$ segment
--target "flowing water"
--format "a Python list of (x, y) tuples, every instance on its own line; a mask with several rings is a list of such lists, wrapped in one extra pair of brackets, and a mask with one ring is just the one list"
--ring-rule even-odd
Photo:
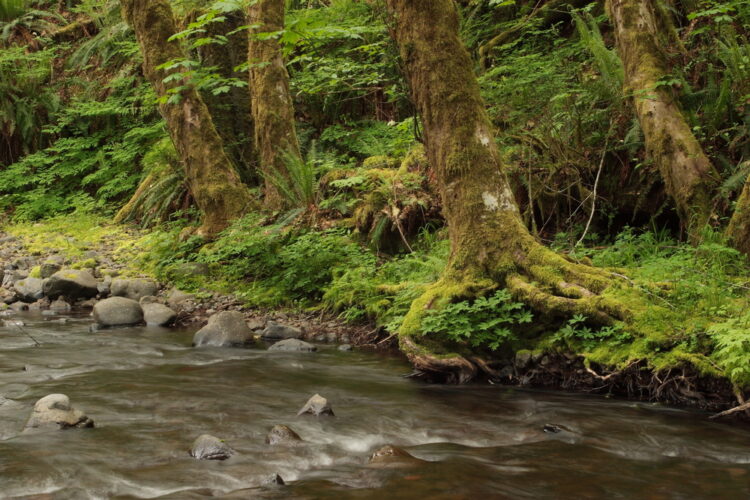
[[(427, 385), (404, 378), (411, 370), (402, 359), (361, 352), (341, 352), (329, 345), (312, 354), (285, 354), (256, 349), (192, 349), (190, 332), (145, 328), (118, 329), (88, 333), (90, 318), (71, 318), (64, 324), (50, 317), (24, 316), (25, 332), (15, 327), (0, 328), (0, 498), (68, 499), (107, 498), (240, 498), (339, 499), (650, 498), (654, 499), (743, 498), (750, 496), (750, 428), (709, 422), (703, 414), (654, 405), (559, 393), (536, 392), (489, 385), (456, 387)], [(96, 422), (96, 428), (35, 433), (20, 433), (35, 401), (49, 393), (64, 393)], [(206, 432), (226, 440), (238, 453), (227, 461), (197, 461), (187, 454), (193, 439)], [(368, 455), (383, 444), (399, 445), (423, 461), (407, 467), (388, 468), (367, 466)], [(268, 429), (276, 424), (289, 424), (307, 442), (298, 448), (270, 447), (263, 442)], [(331, 418), (296, 416), (297, 411), (314, 392), (328, 397), (337, 416)], [(268, 477), (278, 473), (288, 485), (268, 485)], [(559, 425), (561, 432), (544, 433), (545, 424)], [(42, 345), (36, 347), (27, 333)]]

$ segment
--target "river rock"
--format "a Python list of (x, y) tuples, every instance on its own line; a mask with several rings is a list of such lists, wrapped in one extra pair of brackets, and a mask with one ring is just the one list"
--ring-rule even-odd
[(178, 289), (174, 288), (169, 293), (167, 297), (167, 303), (171, 306), (175, 306), (183, 303), (187, 301), (191, 301), (195, 299), (195, 295), (190, 293), (185, 292)]
[(18, 312), (25, 311), (29, 309), (28, 304), (18, 301), (9, 305), (9, 308), (14, 311)]
[(222, 311), (210, 317), (206, 326), (200, 329), (195, 335), (193, 341), (193, 346), (205, 346), (228, 347), (253, 345), (255, 341), (252, 330), (248, 327), (242, 314), (236, 311)]
[(1, 302), (5, 304), (10, 304), (16, 301), (16, 294), (4, 288), (0, 288), (0, 302)]
[(143, 312), (143, 316), (144, 320), (148, 326), (167, 326), (173, 323), (177, 317), (177, 313), (170, 308), (162, 304), (155, 302), (142, 302), (141, 305)]
[(39, 311), (49, 309), (51, 304), (50, 300), (46, 296), (40, 299), (29, 305), (29, 310), (34, 311)]
[(422, 461), (416, 458), (401, 448), (391, 445), (386, 445), (375, 451), (371, 456), (368, 463), (372, 466), (389, 467), (394, 467), (414, 465)]
[(44, 297), (43, 287), (44, 283), (44, 280), (40, 278), (25, 278), (14, 283), (14, 289), (19, 300), (27, 302), (34, 302)]
[(225, 460), (229, 458), (234, 454), (234, 450), (222, 440), (210, 435), (205, 434), (198, 437), (194, 442), (189, 454), (195, 458), (201, 460)]
[(71, 311), (71, 306), (63, 297), (59, 297), (58, 299), (54, 301), (49, 304), (49, 310), (55, 313), (65, 313)]
[(318, 394), (311, 397), (298, 413), (298, 415), (309, 414), (315, 416), (334, 416), (334, 413), (326, 398), (323, 397)]
[(303, 335), (302, 330), (294, 327), (280, 324), (273, 321), (268, 321), (265, 328), (260, 336), (265, 339), (300, 339)]
[(110, 295), (112, 282), (112, 277), (109, 275), (105, 275), (102, 280), (102, 281), (97, 284), (97, 289), (101, 297), (102, 296), (106, 296)]
[(284, 485), (286, 484), (282, 477), (277, 473), (273, 474), (267, 478), (264, 482), (266, 484)]
[(102, 326), (120, 326), (137, 324), (143, 322), (143, 311), (139, 303), (134, 300), (123, 297), (112, 297), (101, 301), (96, 304), (93, 309), (93, 315), (96, 323)]
[(301, 438), (296, 432), (286, 425), (275, 425), (269, 432), (266, 438), (266, 443), (273, 446), (278, 445), (294, 445), (303, 442)]
[(343, 344), (337, 347), (339, 351), (348, 352), (353, 350), (353, 347), (349, 344)]
[(269, 347), (268, 351), (293, 352), (312, 352), (317, 351), (317, 347), (307, 342), (297, 339), (286, 339), (278, 342)]
[(158, 286), (157, 283), (151, 280), (138, 278), (140, 279), (116, 279), (112, 281), (110, 289), (111, 295), (116, 296), (125, 297), (136, 301), (145, 296), (152, 296), (156, 294), (158, 290)]
[(94, 427), (94, 422), (82, 412), (72, 407), (70, 403), (69, 397), (63, 394), (52, 394), (42, 398), (37, 401), (27, 422), (24, 430), (28, 430), (38, 428), (56, 428), (61, 429), (74, 428), (89, 428)]
[(60, 258), (59, 261), (55, 260), (48, 260), (42, 263), (40, 267), (40, 276), (43, 278), (49, 278), (61, 270), (62, 266), (62, 258)]
[(96, 280), (90, 272), (86, 270), (77, 270), (67, 269), (56, 272), (44, 284), (44, 294), (52, 299), (64, 296), (71, 300), (84, 299), (88, 299), (96, 296), (98, 292)]

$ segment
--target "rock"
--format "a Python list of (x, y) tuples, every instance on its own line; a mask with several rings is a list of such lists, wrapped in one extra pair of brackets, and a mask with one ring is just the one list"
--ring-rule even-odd
[(327, 400), (327, 399), (317, 394), (311, 397), (298, 413), (298, 415), (309, 414), (315, 416), (334, 416), (334, 413)]
[(303, 331), (297, 328), (277, 323), (273, 321), (268, 321), (266, 327), (261, 334), (261, 337), (265, 339), (300, 339), (303, 335)]
[(170, 306), (174, 306), (178, 305), (187, 301), (191, 301), (195, 299), (195, 295), (190, 293), (184, 292), (178, 289), (174, 288), (169, 293), (167, 298), (167, 302)]
[(525, 350), (521, 350), (516, 353), (514, 361), (514, 367), (519, 371), (521, 371), (528, 367), (528, 366), (532, 360), (532, 352)]
[(92, 298), (93, 299), (84, 300), (80, 300), (75, 303), (76, 307), (87, 309), (92, 309), (98, 302), (96, 299)]
[(50, 303), (49, 310), (55, 313), (65, 313), (71, 311), (71, 307), (69, 303), (63, 299), (65, 297), (61, 297), (56, 300)]
[(43, 286), (44, 280), (40, 278), (25, 278), (14, 283), (14, 289), (19, 300), (27, 302), (34, 302), (44, 297)]
[(18, 257), (12, 261), (12, 265), (15, 269), (22, 270), (29, 270), (37, 265), (37, 260), (32, 257), (25, 256), (27, 257)]
[(26, 326), (24, 322), (20, 320), (10, 319), (12, 320), (3, 320), (2, 322), (4, 327), (8, 328), (15, 327), (21, 327)]
[(266, 443), (273, 446), (278, 445), (294, 445), (302, 442), (301, 437), (289, 427), (285, 425), (275, 425), (269, 432), (266, 438)]
[(167, 326), (173, 323), (177, 317), (177, 313), (173, 310), (165, 305), (154, 302), (149, 302), (143, 303), (142, 301), (143, 318), (148, 326)]
[(273, 474), (263, 483), (268, 484), (284, 485), (286, 484), (282, 477), (278, 474)]
[(40, 269), (40, 274), (42, 278), (49, 278), (61, 270), (62, 266), (61, 267), (61, 262), (59, 262), (48, 260), (41, 264)]
[(4, 288), (0, 288), (0, 302), (4, 303), (5, 304), (10, 304), (16, 301), (16, 294)]
[(268, 351), (295, 352), (312, 352), (317, 351), (317, 347), (304, 341), (297, 339), (286, 339), (278, 342), (269, 347)]
[(119, 326), (139, 324), (143, 321), (143, 311), (139, 303), (134, 300), (123, 297), (112, 297), (99, 302), (94, 306), (93, 315), (96, 323), (102, 326)]
[(398, 447), (390, 445), (386, 445), (375, 451), (371, 456), (369, 460), (369, 465), (380, 466), (403, 466), (414, 465), (422, 461), (414, 457), (404, 450)]
[(349, 344), (343, 344), (339, 346), (338, 345), (338, 350), (341, 351), (348, 352), (353, 350), (353, 347)]
[(44, 284), (44, 294), (52, 299), (64, 296), (71, 300), (86, 299), (95, 297), (98, 293), (97, 282), (90, 272), (86, 270), (71, 270), (66, 269), (57, 272), (50, 277)]
[(139, 299), (139, 303), (143, 306), (147, 304), (159, 303), (158, 297), (151, 295), (148, 296), (144, 296)]
[(111, 295), (125, 297), (136, 301), (145, 296), (152, 296), (156, 294), (158, 290), (158, 286), (156, 282), (146, 279), (116, 279), (112, 281), (110, 291)]
[(246, 324), (244, 317), (241, 313), (234, 311), (223, 311), (210, 317), (207, 324), (195, 334), (193, 341), (193, 346), (213, 346), (222, 347), (245, 346), (254, 344), (255, 340), (252, 332)]
[(8, 307), (14, 311), (19, 312), (28, 310), (29, 308), (27, 304), (19, 301), (20, 302), (15, 302), (9, 305), (11, 306)]
[(198, 437), (194, 442), (189, 454), (195, 458), (201, 460), (225, 460), (229, 458), (234, 454), (234, 450), (222, 440), (210, 435), (205, 434)]
[(173, 269), (171, 269), (168, 273), (169, 278), (174, 281), (179, 281), (187, 278), (203, 276), (207, 276), (211, 273), (208, 265), (204, 263), (194, 262), (187, 262), (176, 265)]
[(247, 323), (249, 328), (254, 331), (258, 332), (262, 331), (265, 327), (265, 321), (263, 321), (257, 318), (251, 318)]
[(97, 284), (97, 288), (98, 292), (101, 296), (105, 296), (110, 295), (112, 281), (112, 277), (108, 275), (105, 275), (102, 281)]
[(52, 394), (42, 398), (37, 401), (31, 414), (25, 426), (24, 431), (37, 428), (57, 428), (61, 429), (74, 428), (89, 428), (94, 427), (94, 422), (82, 412), (72, 407), (68, 396), (61, 394)]
[(555, 424), (545, 424), (542, 429), (544, 433), (555, 434), (562, 432), (563, 429), (559, 426)]
[(49, 309), (50, 305), (51, 304), (49, 299), (45, 297), (44, 297), (29, 305), (29, 310), (35, 311), (46, 310), (44, 309)]

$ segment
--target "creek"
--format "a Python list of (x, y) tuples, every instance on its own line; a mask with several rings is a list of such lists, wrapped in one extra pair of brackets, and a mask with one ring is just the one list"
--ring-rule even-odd
[[(89, 332), (90, 317), (70, 316), (66, 319), (30, 314), (15, 316), (27, 325), (0, 327), (0, 498), (56, 499), (145, 498), (393, 499), (616, 498), (686, 499), (750, 497), (750, 427), (709, 421), (703, 413), (650, 404), (582, 395), (525, 390), (494, 385), (432, 386), (406, 378), (412, 369), (402, 358), (360, 351), (344, 352), (322, 344), (318, 353), (284, 353), (253, 349), (191, 348), (191, 331), (138, 327)], [(50, 393), (64, 393), (97, 424), (94, 429), (25, 433), (21, 431), (35, 401)], [(204, 432), (224, 439), (238, 453), (227, 461), (198, 461), (187, 454), (193, 440)], [(368, 467), (368, 455), (384, 444), (398, 445), (423, 461), (406, 467)], [(264, 438), (274, 424), (289, 424), (306, 442), (298, 447), (269, 447)], [(336, 417), (296, 416), (297, 411), (315, 392), (327, 397)], [(266, 484), (275, 473), (288, 483), (284, 486)]]

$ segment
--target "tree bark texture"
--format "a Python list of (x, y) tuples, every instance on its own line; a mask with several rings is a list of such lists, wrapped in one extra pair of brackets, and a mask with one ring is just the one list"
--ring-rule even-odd
[[(177, 103), (160, 103), (160, 111), (165, 120), (168, 131), (183, 164), (189, 188), (202, 214), (202, 226), (199, 231), (203, 236), (212, 236), (228, 226), (230, 221), (242, 215), (250, 200), (250, 193), (243, 184), (224, 150), (222, 141), (216, 130), (207, 107), (198, 92), (189, 85), (179, 93), (181, 98)], [(134, 30), (142, 52), (144, 73), (159, 97), (167, 97), (170, 89), (183, 85), (182, 81), (163, 82), (170, 73), (180, 70), (156, 69), (168, 61), (183, 58), (184, 54), (178, 44), (168, 40), (176, 31), (176, 23), (168, 0), (122, 0), (121, 4), (125, 18)]]
[(709, 222), (712, 213), (712, 197), (718, 182), (718, 176), (694, 135), (675, 98), (674, 92), (659, 82), (670, 74), (661, 40), (668, 39), (673, 28), (668, 19), (662, 19), (665, 14), (656, 4), (657, 0), (609, 0), (607, 5), (610, 18), (615, 30), (617, 49), (624, 63), (626, 94), (633, 96), (636, 113), (643, 131), (648, 155), (660, 172), (669, 194), (674, 201), (678, 215), (691, 241), (698, 241), (701, 229)]
[(265, 205), (271, 209), (283, 209), (287, 204), (271, 179), (288, 176), (285, 159), (287, 155), (301, 157), (300, 150), (295, 128), (293, 104), (289, 87), (289, 78), (279, 40), (266, 34), (284, 30), (285, 0), (259, 0), (248, 8), (248, 21), (251, 27), (249, 36), (250, 90), (252, 98), (252, 109), (255, 126), (255, 141), (259, 159), (260, 168), (265, 178)]
[(730, 220), (727, 230), (727, 236), (734, 247), (750, 257), (750, 179), (749, 177), (744, 186), (742, 193), (736, 203), (735, 210)]

